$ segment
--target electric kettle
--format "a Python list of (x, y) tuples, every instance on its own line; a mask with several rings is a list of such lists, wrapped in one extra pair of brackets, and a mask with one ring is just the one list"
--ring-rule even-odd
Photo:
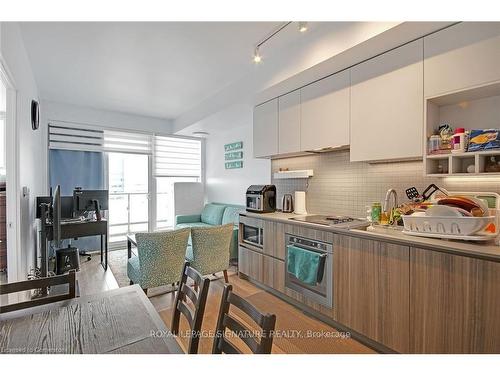
[(282, 201), (282, 212), (285, 213), (291, 213), (294, 211), (293, 202), (293, 198), (291, 194), (284, 194)]

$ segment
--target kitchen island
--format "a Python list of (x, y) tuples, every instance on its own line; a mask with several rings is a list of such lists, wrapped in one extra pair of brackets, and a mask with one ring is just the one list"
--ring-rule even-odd
[[(240, 215), (239, 262), (239, 271), (242, 277), (247, 276), (251, 280), (338, 328), (352, 332), (353, 336), (380, 351), (407, 353), (500, 353), (500, 247), (492, 241), (481, 244), (409, 236), (394, 230), (371, 232), (363, 228), (346, 229), (289, 220), (298, 215), (278, 213), (264, 214), (244, 213)], [(328, 306), (290, 288), (285, 284), (286, 268), (286, 238), (291, 235), (319, 241), (333, 245), (332, 283), (328, 286), (333, 296), (333, 306)], [(245, 223), (260, 227), (262, 240), (260, 245), (251, 244), (243, 239)]]

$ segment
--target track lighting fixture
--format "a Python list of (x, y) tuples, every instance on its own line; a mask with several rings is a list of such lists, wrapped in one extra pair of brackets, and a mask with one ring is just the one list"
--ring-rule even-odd
[[(254, 51), (253, 59), (254, 63), (258, 64), (262, 61), (262, 57), (260, 54), (259, 50), (261, 46), (277, 34), (286, 27), (292, 23), (291, 21), (289, 22), (284, 22), (267, 36), (258, 43), (256, 45)], [(306, 22), (299, 22), (298, 26), (298, 30), (302, 33), (307, 31), (308, 29), (308, 23)]]
[(254, 51), (253, 61), (256, 63), (260, 63), (262, 60), (261, 56), (259, 52), (259, 47), (257, 46)]

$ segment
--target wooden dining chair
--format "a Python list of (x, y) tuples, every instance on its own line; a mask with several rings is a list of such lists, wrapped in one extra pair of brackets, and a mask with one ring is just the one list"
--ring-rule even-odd
[(50, 294), (46, 297), (42, 297), (22, 302), (0, 306), (0, 313), (2, 313), (33, 307), (45, 304), (56, 302), (67, 299), (75, 298), (76, 282), (76, 274), (75, 270), (70, 270), (68, 274), (61, 275), (11, 283), (4, 284), (0, 285), (0, 295), (8, 294), (42, 288), (47, 288), (51, 286), (69, 284), (68, 292), (63, 294), (51, 295)]
[[(254, 354), (270, 354), (272, 348), (273, 336), (276, 320), (276, 315), (272, 314), (263, 314), (256, 309), (256, 307), (236, 294), (232, 292), (232, 285), (225, 284), (221, 302), (216, 331), (212, 352), (214, 354), (219, 354), (223, 353), (230, 354), (243, 354), (234, 344), (227, 340), (225, 336), (227, 328), (244, 342)], [(234, 306), (250, 317), (262, 330), (259, 335), (261, 340), (257, 341), (254, 337), (253, 329), (247, 327), (233, 316), (229, 312), (231, 306)]]
[[(182, 273), (175, 302), (175, 307), (172, 319), (171, 330), (174, 335), (178, 335), (179, 331), (181, 313), (186, 317), (190, 329), (187, 354), (197, 354), (199, 342), (201, 334), (201, 329), (205, 307), (208, 295), (210, 280), (203, 277), (200, 273), (190, 266), (190, 262), (185, 262)], [(194, 306), (194, 311), (186, 302), (188, 297)], [(194, 284), (192, 287), (188, 284), (188, 277)]]

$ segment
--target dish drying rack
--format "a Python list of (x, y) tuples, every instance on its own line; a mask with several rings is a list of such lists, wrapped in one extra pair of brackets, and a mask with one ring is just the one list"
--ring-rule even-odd
[[(450, 195), (460, 195), (488, 200), (489, 216), (481, 217), (451, 217), (402, 215), (404, 226), (403, 233), (415, 236), (445, 239), (465, 240), (472, 241), (488, 241), (496, 238), (500, 240), (500, 233), (499, 229), (500, 225), (500, 194), (489, 192), (449, 192)], [(495, 224), (496, 233), (485, 232), (484, 229), (491, 223)], [(491, 207), (494, 201), (494, 208)]]

